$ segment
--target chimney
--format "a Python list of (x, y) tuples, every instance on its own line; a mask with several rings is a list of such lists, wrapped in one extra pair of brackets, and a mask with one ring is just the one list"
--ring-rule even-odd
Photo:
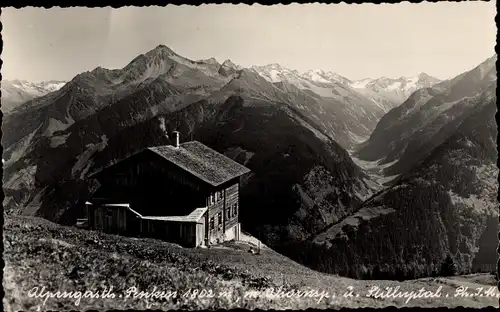
[(173, 135), (175, 140), (175, 145), (173, 145), (177, 148), (179, 148), (179, 134), (181, 134), (177, 131), (173, 131)]

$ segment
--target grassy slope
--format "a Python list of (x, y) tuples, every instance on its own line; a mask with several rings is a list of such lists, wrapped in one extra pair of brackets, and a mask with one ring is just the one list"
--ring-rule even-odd
[[(82, 299), (78, 308), (74, 304), (75, 299), (49, 299), (41, 309), (65, 310), (70, 309), (125, 309), (129, 308), (144, 309), (150, 307), (154, 309), (187, 308), (204, 309), (223, 308), (285, 308), (298, 309), (310, 307), (326, 308), (355, 307), (409, 306), (469, 306), (473, 307), (498, 306), (498, 298), (452, 298), (457, 285), (466, 284), (472, 288), (488, 285), (495, 285), (494, 279), (486, 276), (460, 277), (445, 279), (426, 279), (403, 282), (381, 281), (360, 281), (319, 273), (306, 268), (268, 249), (263, 249), (261, 255), (252, 255), (244, 250), (222, 248), (202, 249), (185, 249), (169, 243), (148, 239), (137, 239), (105, 234), (57, 225), (43, 219), (23, 217), (7, 217), (5, 221), (4, 241), (5, 249), (4, 259), (6, 264), (4, 271), (5, 306), (7, 311), (36, 309), (44, 299), (29, 298), (26, 293), (35, 286), (44, 287), (48, 290), (74, 291), (96, 290), (111, 286), (117, 297), (113, 299)], [(231, 297), (191, 300), (183, 298), (162, 302), (153, 300), (153, 306), (148, 306), (144, 299), (118, 298), (119, 294), (125, 295), (125, 290), (132, 286), (144, 291), (151, 291), (154, 285), (163, 290), (177, 290), (179, 295), (190, 288), (212, 289), (215, 293), (226, 290), (234, 291)], [(235, 301), (245, 291), (281, 286), (291, 289), (303, 289), (312, 288), (338, 295), (334, 298), (324, 298), (318, 306), (315, 299), (277, 299), (264, 298)], [(388, 286), (400, 286), (402, 290), (418, 290), (422, 287), (435, 291), (439, 285), (443, 285), (443, 293), (451, 293), (449, 298), (443, 297), (436, 299), (415, 299), (406, 304), (404, 299), (374, 299), (365, 297), (366, 291), (371, 285)], [(342, 297), (348, 286), (353, 286), (361, 297), (351, 299)]]

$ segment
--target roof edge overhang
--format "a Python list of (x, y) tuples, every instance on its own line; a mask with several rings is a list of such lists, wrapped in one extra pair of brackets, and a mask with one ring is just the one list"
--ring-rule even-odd
[(179, 168), (183, 171), (188, 174), (196, 180), (204, 183), (204, 185), (210, 188), (218, 187), (228, 182), (241, 177), (247, 174), (252, 172), (249, 168), (224, 155), (220, 153), (218, 153), (227, 158), (231, 161), (236, 163), (244, 168), (241, 173), (232, 177), (221, 182), (216, 184), (209, 181), (193, 173), (187, 168), (175, 163), (159, 154), (150, 147), (146, 147), (141, 150), (110, 165), (94, 172), (88, 175), (87, 178), (94, 179), (98, 179), (104, 173), (117, 165), (130, 158), (142, 153), (148, 152), (157, 156), (163, 161), (167, 162), (171, 165)]

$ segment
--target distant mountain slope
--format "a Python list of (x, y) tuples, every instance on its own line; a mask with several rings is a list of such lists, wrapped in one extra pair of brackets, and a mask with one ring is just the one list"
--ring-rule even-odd
[(19, 105), (34, 98), (39, 97), (51, 92), (59, 90), (66, 82), (62, 81), (46, 81), (38, 83), (30, 82), (23, 80), (1, 80), (1, 89), (2, 93), (1, 100), (2, 111), (5, 115), (9, 113)]
[(418, 90), (403, 104), (393, 109), (384, 116), (377, 125), (369, 140), (361, 145), (356, 155), (360, 159), (373, 161), (383, 159), (382, 163), (387, 163), (399, 160), (392, 166), (386, 169), (388, 175), (401, 174), (424, 159), (434, 147), (442, 143), (466, 115), (469, 108), (480, 102), (488, 101), (489, 97), (494, 96), (496, 85), (496, 71), (495, 67), (496, 55), (472, 70), (447, 81), (443, 81), (431, 88)]
[(284, 68), (277, 63), (263, 66), (254, 66), (250, 69), (278, 87), (290, 97), (289, 102), (294, 104), (299, 108), (315, 122), (319, 122), (320, 126), (324, 127), (329, 135), (348, 150), (367, 139), (379, 120), (386, 111), (383, 106), (352, 89), (348, 84), (348, 79), (330, 72), (326, 73), (320, 70), (311, 71), (302, 74), (297, 71)]
[[(323, 271), (351, 275), (360, 274), (369, 278), (412, 278), (437, 274), (446, 257), (450, 254), (459, 272), (496, 269), (497, 254), (496, 254), (498, 226), (498, 177), (496, 141), (498, 128), (495, 121), (496, 101), (495, 87), (490, 86), (480, 96), (460, 107), (460, 118), (444, 119), (445, 124), (437, 134), (429, 133), (434, 143), (427, 153), (414, 156), (423, 158), (398, 178), (393, 185), (364, 202), (357, 212), (313, 237), (310, 242), (288, 247), (290, 254), (294, 247), (301, 251), (294, 258)], [(346, 263), (352, 264), (353, 271), (346, 270)]]

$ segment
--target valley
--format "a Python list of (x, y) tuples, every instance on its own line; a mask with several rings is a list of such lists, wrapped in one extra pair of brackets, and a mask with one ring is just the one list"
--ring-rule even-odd
[[(440, 254), (451, 257), (459, 272), (475, 272), (483, 270), (496, 270), (496, 234), (499, 230), (497, 204), (498, 182), (497, 154), (495, 143), (497, 132), (494, 118), (496, 111), (496, 74), (493, 75), (495, 57), (486, 61), (471, 71), (443, 83), (449, 87), (444, 94), (436, 93), (434, 98), (427, 99), (409, 115), (404, 108), (418, 102), (421, 92), (413, 94), (410, 99), (384, 116), (369, 140), (361, 144), (359, 150), (353, 153), (353, 159), (378, 185), (379, 191), (363, 202), (355, 213), (326, 229), (307, 242), (302, 242), (299, 247), (293, 244), (283, 246), (283, 252), (292, 255), (294, 250), (308, 250), (307, 257), (297, 252), (292, 258), (322, 271), (360, 278), (379, 278), (406, 279), (439, 274), (440, 261), (436, 262)], [(447, 102), (448, 97), (457, 98), (457, 92), (466, 97), (459, 101)], [(408, 134), (405, 118), (416, 123)], [(446, 111), (433, 121), (430, 116), (435, 111)], [(444, 238), (429, 245), (433, 237)], [(464, 94), (463, 85), (468, 85), (468, 94)], [(325, 253), (329, 254), (333, 259), (324, 260)], [(403, 114), (403, 118), (395, 116), (387, 117), (399, 113)], [(384, 157), (383, 146), (389, 147)], [(352, 269), (353, 263), (359, 263), (356, 269)], [(383, 186), (379, 184), (389, 181)]]
[[(221, 64), (215, 59), (194, 61), (180, 55), (163, 44), (139, 56), (121, 69), (98, 68), (78, 75), (58, 89), (17, 105), (3, 119), (4, 201), (8, 239), (22, 245), (8, 245), (8, 272), (13, 272), (30, 251), (61, 258), (76, 259), (81, 263), (96, 255), (96, 247), (84, 241), (85, 233), (70, 226), (83, 216), (83, 204), (100, 186), (88, 175), (150, 146), (172, 144), (171, 132), (180, 131), (182, 141), (197, 140), (251, 169), (252, 174), (241, 183), (241, 222), (244, 230), (268, 247), (263, 255), (256, 257), (231, 251), (230, 260), (222, 261), (216, 250), (190, 251), (155, 241), (140, 241), (152, 252), (142, 261), (135, 239), (103, 235), (99, 237), (109, 249), (104, 256), (122, 264), (137, 261), (149, 275), (157, 274), (161, 284), (183, 272), (205, 287), (202, 277), (212, 279), (217, 287), (231, 284), (237, 289), (248, 289), (246, 282), (263, 277), (271, 271), (277, 274), (259, 284), (285, 282), (326, 287), (328, 283), (355, 284), (367, 288), (373, 280), (386, 286), (398, 279), (401, 287), (442, 284), (449, 289), (465, 280), (453, 277), (445, 277), (442, 268), (447, 258), (451, 259), (457, 275), (486, 274), (495, 270), (498, 225), (496, 147), (496, 55), (475, 68), (452, 79), (441, 81), (424, 74), (412, 78), (351, 80), (335, 73), (315, 70), (302, 73), (275, 64), (245, 68), (227, 60)], [(232, 267), (222, 270), (232, 278), (220, 277), (201, 264), (213, 258), (224, 263), (260, 267), (248, 275), (233, 276), (243, 267)], [(109, 266), (102, 269), (95, 264), (85, 270), (84, 284), (93, 285), (95, 278), (109, 275), (121, 283), (128, 275)], [(328, 306), (383, 306), (388, 302), (367, 298), (356, 299), (351, 303), (339, 298), (328, 301)], [(187, 257), (204, 268), (201, 272), (176, 266), (166, 275), (158, 273), (161, 267), (179, 260)], [(262, 301), (247, 303), (241, 307), (287, 307), (287, 303)], [(76, 288), (79, 282), (66, 282), (47, 276), (36, 276), (40, 280)], [(81, 254), (61, 248), (60, 253), (52, 244), (85, 246)], [(9, 278), (27, 287), (27, 271), (18, 276), (12, 273)], [(468, 305), (495, 304), (483, 298), (459, 301)], [(226, 307), (223, 303), (206, 301), (203, 307)], [(291, 308), (309, 307), (310, 302), (293, 302)], [(157, 260), (157, 248), (171, 259)], [(35, 231), (42, 231), (46, 241), (36, 240)], [(16, 235), (30, 237), (25, 243), (17, 242)], [(183, 308), (191, 303), (177, 302), (171, 306)], [(56, 272), (60, 267), (46, 263)], [(438, 304), (451, 305), (442, 298)]]

